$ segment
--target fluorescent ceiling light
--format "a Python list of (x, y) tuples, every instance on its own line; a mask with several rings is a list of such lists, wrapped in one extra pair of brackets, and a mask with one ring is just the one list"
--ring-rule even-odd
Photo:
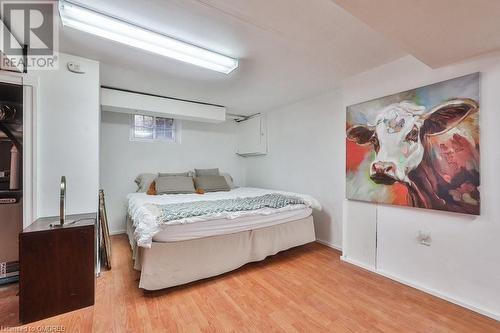
[(228, 74), (238, 67), (238, 60), (161, 34), (142, 28), (138, 26), (74, 4), (64, 1), (59, 1), (59, 12), (63, 25), (134, 47), (202, 67), (223, 73)]

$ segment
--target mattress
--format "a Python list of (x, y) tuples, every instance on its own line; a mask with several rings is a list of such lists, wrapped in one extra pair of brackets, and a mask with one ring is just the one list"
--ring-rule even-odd
[(231, 219), (218, 219), (166, 226), (158, 233), (153, 237), (153, 241), (158, 242), (168, 242), (188, 240), (214, 236), (226, 234), (230, 234), (242, 231), (252, 230), (271, 226), (305, 218), (311, 215), (312, 209), (308, 207), (304, 207), (298, 209), (279, 212), (267, 215), (260, 215), (244, 216)]
[[(313, 198), (307, 195), (265, 189), (242, 187), (226, 192), (215, 192), (202, 195), (194, 194), (175, 194), (151, 196), (144, 193), (133, 193), (128, 195), (128, 212), (135, 228), (134, 237), (138, 245), (144, 247), (150, 247), (153, 240), (157, 242), (168, 242), (188, 240), (232, 233), (266, 227), (304, 218), (311, 215), (312, 208), (321, 209), (319, 203)], [(279, 209), (265, 208), (249, 211), (229, 212), (185, 218), (165, 225), (161, 225), (157, 223), (159, 211), (156, 205), (180, 203), (198, 201), (260, 196), (272, 193), (278, 193), (300, 197), (305, 204), (291, 205)]]

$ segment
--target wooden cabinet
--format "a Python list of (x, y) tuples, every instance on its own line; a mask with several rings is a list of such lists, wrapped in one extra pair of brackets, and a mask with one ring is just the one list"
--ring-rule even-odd
[(244, 156), (261, 155), (267, 154), (268, 147), (267, 140), (267, 119), (265, 115), (258, 115), (243, 121), (239, 122), (237, 126), (238, 139), (237, 154)]
[[(50, 223), (58, 223), (58, 218), (45, 218), (37, 220), (20, 234), (19, 243), (20, 277), (19, 292), (20, 319), (21, 323), (27, 323), (95, 304), (94, 303), (95, 275), (95, 233), (96, 213), (67, 216), (68, 223), (62, 227), (51, 227)], [(73, 220), (78, 222), (74, 224), (68, 224)]]

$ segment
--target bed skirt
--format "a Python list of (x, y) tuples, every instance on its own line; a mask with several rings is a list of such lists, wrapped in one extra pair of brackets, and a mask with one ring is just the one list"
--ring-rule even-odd
[(312, 215), (306, 218), (259, 229), (244, 231), (236, 233), (183, 241), (171, 242), (153, 242), (151, 248), (136, 247), (133, 236), (133, 228), (130, 218), (127, 222), (127, 232), (132, 249), (134, 262), (134, 268), (141, 271), (139, 287), (148, 290), (156, 290), (171, 287), (222, 274), (238, 268), (247, 263), (262, 260), (269, 256), (290, 248), (315, 241), (315, 235)]

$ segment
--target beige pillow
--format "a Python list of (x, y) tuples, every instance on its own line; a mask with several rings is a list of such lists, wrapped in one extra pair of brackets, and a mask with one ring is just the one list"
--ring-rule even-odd
[(224, 176), (202, 176), (194, 178), (194, 180), (196, 189), (202, 189), (206, 192), (225, 191), (230, 191), (230, 187), (227, 182)]
[(192, 177), (182, 176), (167, 176), (165, 177), (159, 177), (155, 180), (156, 184), (156, 190), (157, 194), (180, 194), (195, 193), (195, 190)]

